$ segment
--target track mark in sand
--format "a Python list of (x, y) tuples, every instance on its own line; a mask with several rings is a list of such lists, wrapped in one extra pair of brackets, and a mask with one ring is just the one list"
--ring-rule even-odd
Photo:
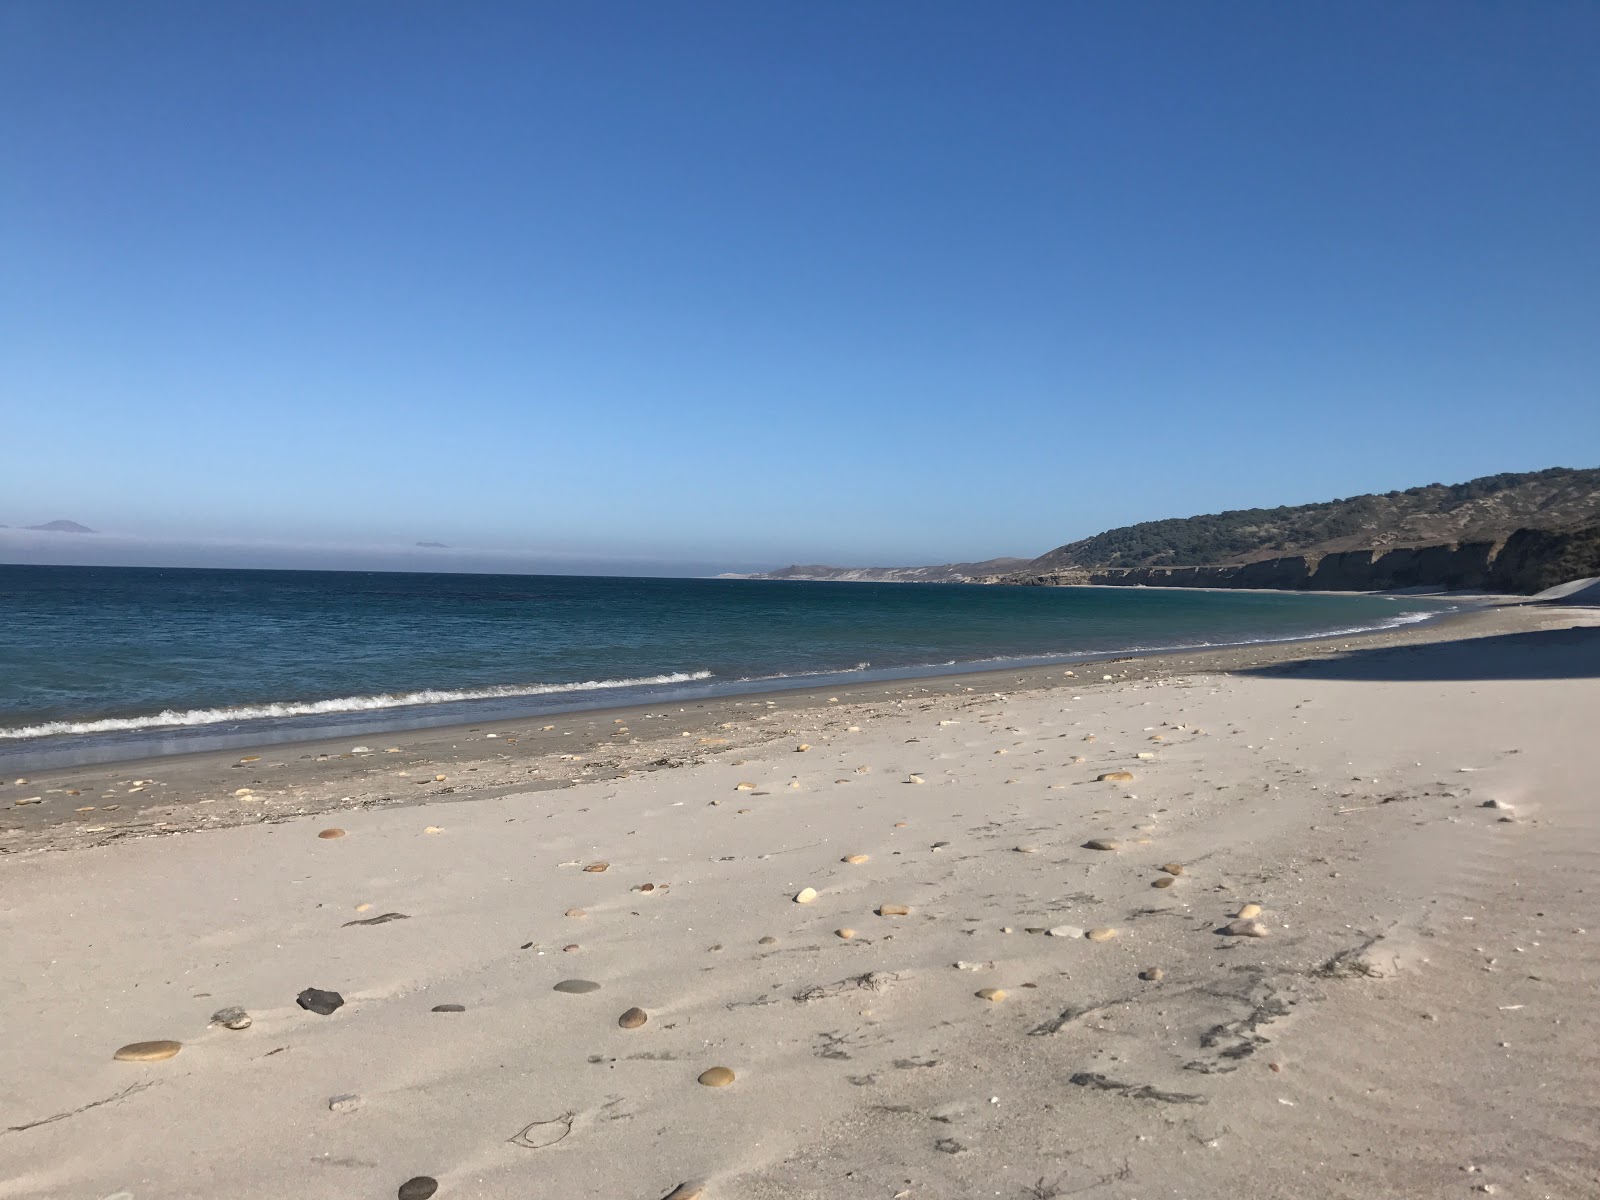
[(1131, 1002), (1134, 997), (1122, 997), (1096, 1004), (1083, 1006), (1070, 1006), (1063, 1010), (1055, 1017), (1037, 1026), (1029, 1032), (1029, 1036), (1052, 1036), (1058, 1033), (1068, 1025), (1093, 1012)]
[(1196, 1094), (1164, 1091), (1147, 1084), (1134, 1084), (1110, 1079), (1102, 1074), (1091, 1072), (1079, 1072), (1070, 1077), (1069, 1082), (1076, 1086), (1097, 1090), (1117, 1092), (1131, 1099), (1147, 1099), (1165, 1103), (1202, 1105), (1210, 1102), (1207, 1097)]
[(863, 990), (875, 993), (883, 993), (902, 979), (901, 974), (894, 972), (869, 972), (824, 985), (817, 985), (804, 989), (793, 997), (795, 1002), (804, 1004), (835, 997), (859, 990)]
[(512, 1144), (535, 1150), (544, 1148), (558, 1143), (570, 1135), (577, 1114), (573, 1110), (553, 1118), (531, 1123), (507, 1140)]
[(152, 1086), (154, 1081), (148, 1081), (134, 1084), (106, 1098), (88, 1103), (72, 1110), (64, 1111), (36, 1121), (9, 1127), (2, 1132), (11, 1133), (22, 1132), (66, 1119), (92, 1109), (115, 1102)]

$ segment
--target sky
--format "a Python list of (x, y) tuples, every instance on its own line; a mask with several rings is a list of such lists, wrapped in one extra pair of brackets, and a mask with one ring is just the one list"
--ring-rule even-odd
[(681, 2), (500, 3), (2, 0), (0, 11), (0, 525), (74, 519), (112, 536), (0, 534), (0, 561), (116, 554), (139, 561), (699, 573), (807, 562), (898, 565), (1039, 554), (1072, 539), (1138, 520), (1317, 500), (1513, 470), (1600, 465), (1600, 5), (1584, 2), (1189, 3)]

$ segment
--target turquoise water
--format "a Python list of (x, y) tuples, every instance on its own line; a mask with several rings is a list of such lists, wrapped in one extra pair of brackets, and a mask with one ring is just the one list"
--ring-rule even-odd
[(1418, 621), (1449, 606), (1409, 599), (1160, 590), (846, 584), (719, 580), (0, 566), (0, 754), (67, 739), (141, 749), (187, 749), (202, 734), (396, 728), (648, 700), (1189, 646), (1281, 640)]

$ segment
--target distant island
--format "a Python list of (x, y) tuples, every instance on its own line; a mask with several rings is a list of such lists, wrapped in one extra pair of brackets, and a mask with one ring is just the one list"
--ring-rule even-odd
[(96, 531), (75, 521), (63, 519), (59, 519), (41, 524), (22, 527), (27, 530), (34, 531), (90, 534)]
[(751, 576), (756, 579), (873, 582), (1009, 583), (1052, 586), (1095, 585), (1302, 589), (1306, 590), (1479, 589), (1529, 593), (1577, 578), (1600, 575), (1600, 469), (1554, 468), (1536, 472), (1496, 474), (1453, 485), (1436, 484), (1303, 505), (1239, 510), (1134, 524), (1068, 543), (1031, 560), (1002, 559), (927, 567), (865, 567), (795, 566)]
[(443, 543), (428, 541), (420, 541), (414, 544), (420, 548), (429, 548), (446, 549), (451, 547)]

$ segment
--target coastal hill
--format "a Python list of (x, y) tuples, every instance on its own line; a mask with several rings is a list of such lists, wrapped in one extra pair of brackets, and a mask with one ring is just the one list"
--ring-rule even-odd
[(1519, 528), (1556, 528), (1600, 519), (1600, 469), (1553, 468), (1539, 472), (1498, 474), (1451, 485), (1438, 484), (1296, 506), (1250, 509), (1138, 523), (1063, 545), (1032, 561), (1024, 570), (1039, 573), (1081, 567), (1153, 567), (1244, 563), (1296, 553), (1328, 554), (1351, 550), (1503, 539)]
[(1068, 543), (1030, 561), (1006, 560), (912, 568), (793, 566), (751, 578), (894, 582), (943, 582), (1233, 587), (1365, 590), (1412, 587), (1473, 588), (1527, 592), (1600, 572), (1600, 468), (1555, 468), (1534, 472), (1496, 474), (1453, 485), (1437, 484), (1303, 505), (1239, 510), (1138, 523)]

